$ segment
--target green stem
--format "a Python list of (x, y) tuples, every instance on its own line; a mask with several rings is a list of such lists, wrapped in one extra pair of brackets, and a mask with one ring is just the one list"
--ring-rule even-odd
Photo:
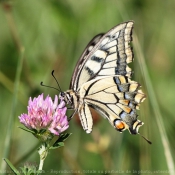
[(40, 156), (40, 160), (39, 169), (37, 169), (41, 171), (43, 167), (44, 161), (46, 159), (48, 152), (48, 145), (45, 143), (43, 143), (39, 149), (38, 152)]
[(42, 159), (40, 159), (39, 169), (37, 170), (42, 170), (44, 162), (44, 160)]

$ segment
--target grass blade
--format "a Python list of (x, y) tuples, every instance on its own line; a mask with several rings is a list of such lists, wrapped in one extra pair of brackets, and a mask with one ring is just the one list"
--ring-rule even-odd
[(166, 132), (163, 122), (162, 117), (157, 100), (154, 92), (153, 88), (148, 71), (146, 65), (144, 57), (142, 52), (140, 46), (137, 36), (135, 34), (134, 38), (134, 42), (133, 42), (137, 51), (136, 53), (139, 63), (143, 76), (145, 79), (146, 84), (148, 91), (149, 97), (151, 98), (150, 102), (153, 107), (153, 112), (154, 110), (155, 117), (159, 130), (162, 142), (164, 149), (164, 153), (166, 158), (167, 164), (169, 171), (170, 175), (174, 175), (175, 174), (174, 169), (174, 161), (172, 156), (169, 141)]
[[(15, 116), (14, 116), (16, 108), (17, 98), (18, 91), (20, 79), (21, 72), (22, 70), (22, 66), (24, 55), (24, 49), (21, 49), (21, 51), (18, 62), (16, 74), (15, 79), (14, 90), (14, 94), (12, 102), (12, 107), (7, 128), (7, 133), (4, 146), (4, 152), (3, 156), (4, 158), (8, 158), (11, 146), (11, 140), (12, 140), (11, 138), (13, 130)], [(4, 161), (3, 161), (1, 166), (1, 170), (5, 170), (6, 169), (6, 165)]]

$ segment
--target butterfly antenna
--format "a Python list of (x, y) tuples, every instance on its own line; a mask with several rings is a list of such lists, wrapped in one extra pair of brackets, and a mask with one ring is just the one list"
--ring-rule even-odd
[(62, 91), (58, 82), (55, 76), (54, 75), (54, 71), (53, 69), (52, 73), (51, 73), (57, 84), (60, 92), (62, 92)]
[(140, 136), (150, 144), (152, 144), (152, 142), (150, 141), (142, 135), (139, 133), (138, 133)]
[(51, 88), (56, 90), (60, 92), (60, 90), (51, 86), (44, 85), (42, 81), (40, 84), (41, 86)]

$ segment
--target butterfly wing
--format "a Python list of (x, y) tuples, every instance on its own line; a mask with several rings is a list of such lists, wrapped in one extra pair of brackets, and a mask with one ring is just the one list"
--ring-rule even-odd
[(138, 128), (144, 124), (137, 119), (136, 109), (138, 109), (140, 104), (145, 98), (145, 96), (141, 90), (138, 90), (139, 84), (135, 82), (130, 80), (131, 74), (131, 70), (127, 64), (133, 61), (133, 54), (132, 49), (130, 45), (132, 38), (132, 32), (133, 24), (132, 20), (127, 22), (123, 23), (116, 26), (110, 30), (105, 34), (100, 34), (93, 38), (86, 48), (79, 60), (75, 68), (72, 78), (70, 86), (70, 92), (66, 93), (69, 97), (71, 92), (75, 96), (68, 98), (73, 100), (77, 104), (73, 103), (74, 107), (78, 113), (84, 130), (89, 134), (92, 130), (93, 122), (91, 113), (89, 107), (92, 107), (109, 120), (112, 126), (121, 132), (127, 128), (132, 134), (138, 134)]
[(107, 34), (102, 35), (98, 35), (90, 42), (88, 46), (83, 53), (75, 69), (73, 74), (71, 83), (70, 88), (76, 91), (86, 82), (98, 77), (120, 75), (131, 77), (131, 69), (126, 65), (131, 62), (132, 62), (133, 58), (133, 53), (130, 45), (129, 44), (132, 39), (131, 33), (132, 34), (133, 23), (132, 21), (128, 21), (128, 22), (123, 23), (116, 26), (106, 33)]
[(140, 86), (137, 82), (131, 80), (125, 76), (116, 76), (112, 77), (106, 76), (108, 77), (97, 78), (86, 83), (82, 85), (80, 91), (80, 95), (84, 101), (79, 108), (79, 113), (82, 125), (84, 129), (89, 134), (92, 130), (92, 117), (88, 108), (89, 106), (97, 110), (101, 114), (108, 119), (110, 123), (113, 127), (121, 132), (127, 128), (130, 132), (130, 133), (134, 134), (138, 133), (138, 128), (144, 123), (137, 120), (138, 115), (136, 113), (136, 109), (140, 109), (139, 108), (140, 103), (145, 99), (145, 96), (141, 90), (138, 90)]
[[(70, 85), (70, 89), (73, 89), (74, 85), (75, 85), (78, 79), (76, 78), (78, 74), (80, 74), (81, 67), (83, 66), (87, 59), (86, 59), (88, 55), (94, 47), (100, 40), (104, 34), (99, 34), (95, 36), (89, 43), (86, 47), (77, 63), (75, 67), (73, 75), (71, 79)], [(75, 90), (75, 87), (74, 89)]]

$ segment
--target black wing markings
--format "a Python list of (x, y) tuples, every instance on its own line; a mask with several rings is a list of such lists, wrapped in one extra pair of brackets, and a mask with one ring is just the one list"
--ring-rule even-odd
[[(87, 66), (85, 69), (86, 64), (91, 57), (93, 57), (97, 50), (98, 51), (103, 51), (103, 50), (107, 53), (116, 53), (118, 55), (116, 59), (118, 64), (119, 63), (123, 63), (122, 62), (126, 64), (133, 61), (133, 54), (132, 49), (129, 44), (132, 39), (131, 32), (132, 34), (133, 23), (132, 21), (128, 21), (130, 22), (123, 23), (117, 26), (116, 26), (104, 35), (100, 35), (96, 44), (90, 51), (91, 52), (87, 52), (88, 48), (89, 47), (86, 48), (81, 57), (79, 62), (75, 69), (72, 79), (71, 86), (75, 91), (77, 90), (79, 86), (81, 86), (83, 82), (86, 82), (96, 77), (97, 76), (102, 76), (97, 74), (102, 70), (102, 68), (105, 63), (100, 65), (101, 66), (98, 71), (94, 72), (94, 74), (90, 74), (89, 76), (86, 76), (86, 79), (81, 79), (81, 84), (79, 84), (79, 80), (81, 76), (83, 70), (87, 69)], [(129, 77), (131, 75), (130, 71), (129, 74), (127, 71), (123, 71), (124, 72), (121, 72), (122, 75), (128, 74)], [(114, 75), (120, 73), (120, 70), (114, 72)], [(107, 45), (107, 43), (112, 45), (108, 45), (109, 46), (105, 48), (108, 50), (105, 50), (104, 46), (108, 46)], [(123, 47), (123, 52), (121, 52), (120, 48), (118, 47)], [(114, 41), (115, 41), (114, 46), (110, 43)], [(125, 45), (129, 46), (128, 49), (124, 47), (126, 46)], [(79, 63), (81, 63), (81, 65), (79, 68)], [(111, 51), (112, 46), (114, 47)], [(109, 54), (106, 56), (108, 57), (110, 55)], [(111, 37), (109, 37), (110, 35), (111, 33)], [(78, 76), (77, 78), (74, 76)], [(115, 33), (112, 32), (116, 31), (115, 32)], [(105, 60), (106, 62), (106, 57)], [(93, 67), (92, 70), (94, 69)]]

